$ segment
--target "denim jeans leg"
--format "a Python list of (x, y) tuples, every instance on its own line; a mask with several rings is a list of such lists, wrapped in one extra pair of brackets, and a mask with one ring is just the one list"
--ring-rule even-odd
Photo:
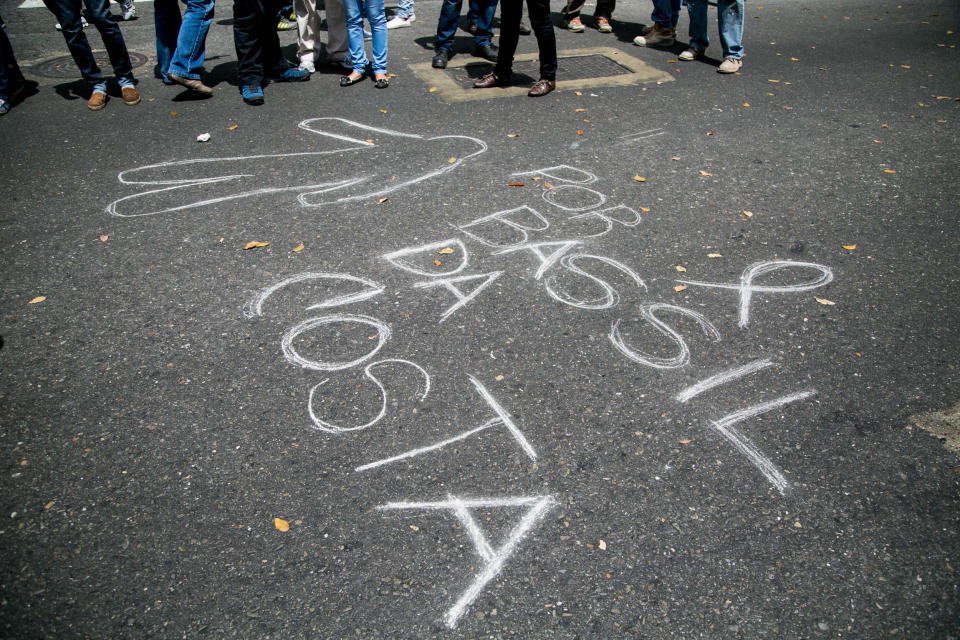
[(350, 62), (354, 71), (358, 73), (363, 73), (368, 63), (364, 45), (363, 26), (363, 14), (360, 4), (364, 0), (344, 0), (343, 4), (346, 12), (346, 17)]
[(131, 61), (119, 26), (109, 10), (109, 0), (83, 0), (86, 6), (92, 22), (96, 27), (103, 41), (113, 68), (114, 74), (122, 86), (132, 84), (134, 80)]
[(234, 0), (233, 9), (233, 23), (234, 39), (238, 62), (238, 73), (241, 84), (259, 87), (264, 83), (264, 63), (263, 44), (261, 39), (262, 23), (267, 19), (275, 30), (276, 23), (272, 15), (268, 17), (264, 15), (261, 3), (257, 0)]
[(706, 50), (709, 45), (709, 39), (707, 31), (707, 0), (687, 0), (687, 5), (689, 17), (689, 34), (690, 46), (700, 49)]
[[(550, 18), (550, 0), (527, 0), (527, 6), (532, 29), (537, 40), (540, 63), (540, 79), (555, 80), (558, 63), (555, 31), (554, 26)], [(515, 24), (519, 26), (519, 18)]]
[(718, 25), (722, 50), (724, 59), (728, 58), (741, 59), (743, 54), (742, 43), (743, 20), (744, 4), (743, 0), (718, 0)]
[(169, 72), (179, 76), (199, 80), (205, 56), (205, 42), (209, 28), (214, 16), (214, 0), (187, 0), (187, 7), (184, 13), (177, 41), (176, 49), (169, 66)]
[(500, 4), (501, 10), (501, 26), (499, 42), (499, 50), (494, 69), (496, 75), (506, 81), (510, 79), (514, 57), (519, 39), (519, 25), (522, 14), (522, 6), (523, 0), (501, 0)]
[(396, 16), (402, 18), (406, 19), (413, 15), (414, 15), (414, 0), (398, 0), (397, 5), (397, 12)]
[(388, 40), (385, 13), (383, 0), (363, 0), (367, 18), (370, 25), (372, 37), (372, 59), (371, 66), (374, 73), (386, 73), (387, 67)]
[(474, 38), (475, 45), (479, 47), (491, 44), (493, 34), (492, 31), (492, 24), (496, 10), (497, 4), (497, 0), (478, 0), (477, 12), (477, 31)]
[(176, 49), (178, 35), (181, 23), (181, 15), (178, 0), (154, 0), (155, 23), (157, 62), (158, 71), (163, 81), (167, 82), (166, 74)]
[(454, 36), (458, 27), (459, 18), (462, 6), (462, 0), (443, 0), (438, 21), (437, 32), (435, 46), (435, 50), (445, 49), (452, 52), (454, 45)]
[(89, 43), (83, 31), (81, 23), (81, 0), (44, 0), (45, 5), (54, 15), (61, 25), (62, 33), (69, 51), (83, 78), (89, 86), (91, 90), (104, 84), (104, 78), (95, 60)]

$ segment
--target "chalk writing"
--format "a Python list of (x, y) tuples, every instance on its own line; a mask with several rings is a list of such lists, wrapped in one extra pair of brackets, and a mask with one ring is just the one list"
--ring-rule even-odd
[(641, 315), (659, 331), (670, 338), (678, 348), (678, 352), (675, 356), (667, 358), (654, 356), (631, 348), (627, 345), (619, 329), (620, 319), (614, 320), (608, 338), (615, 348), (630, 360), (651, 367), (661, 369), (670, 369), (684, 366), (689, 362), (690, 352), (686, 342), (677, 331), (656, 317), (656, 311), (668, 311), (692, 318), (698, 323), (705, 334), (717, 341), (722, 340), (719, 332), (714, 325), (701, 314), (685, 308), (664, 303), (647, 303), (640, 306)]

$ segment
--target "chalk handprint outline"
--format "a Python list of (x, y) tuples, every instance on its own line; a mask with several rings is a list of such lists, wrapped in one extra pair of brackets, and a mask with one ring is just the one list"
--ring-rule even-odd
[[(280, 194), (296, 195), (296, 203), (303, 207), (320, 207), (372, 198), (381, 198), (397, 191), (453, 171), (468, 160), (487, 151), (487, 143), (474, 137), (459, 135), (425, 136), (366, 125), (338, 117), (320, 117), (304, 120), (297, 125), (300, 129), (346, 144), (327, 150), (165, 161), (123, 171), (118, 174), (119, 182), (126, 185), (156, 187), (116, 199), (105, 208), (108, 214), (118, 217), (138, 217), (195, 209), (233, 200)], [(271, 161), (282, 161), (286, 164), (302, 161), (308, 163), (339, 154), (363, 152), (375, 148), (381, 153), (366, 165), (372, 168), (371, 173), (291, 185), (289, 179), (271, 167)], [(375, 137), (384, 137), (384, 143), (401, 139), (417, 140), (436, 148), (434, 153), (410, 152), (391, 155), (387, 145), (370, 140)], [(312, 176), (336, 171), (340, 164), (333, 161), (296, 175)]]

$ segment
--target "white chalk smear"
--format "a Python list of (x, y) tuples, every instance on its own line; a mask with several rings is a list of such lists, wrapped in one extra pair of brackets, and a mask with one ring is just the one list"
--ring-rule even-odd
[[(556, 500), (551, 496), (514, 497), (506, 498), (465, 498), (449, 495), (447, 500), (432, 502), (396, 502), (378, 506), (376, 510), (441, 510), (451, 512), (463, 526), (484, 566), (446, 614), (444, 620), (448, 628), (453, 629), (468, 608), (476, 599), (491, 580), (499, 574), (508, 558), (513, 554), (525, 535), (545, 516), (546, 512), (556, 504)], [(471, 513), (470, 509), (519, 508), (527, 507), (526, 512), (510, 532), (505, 542), (497, 549), (492, 546)]]
[[(334, 314), (306, 320), (294, 326), (285, 333), (281, 341), (281, 346), (284, 357), (291, 363), (306, 369), (329, 371), (345, 369), (362, 363), (371, 358), (391, 338), (391, 330), (383, 321), (369, 316), (345, 314)], [(292, 345), (293, 340), (303, 333), (317, 327), (335, 323), (351, 323), (364, 324), (377, 329), (377, 343), (368, 353), (361, 357), (350, 361), (323, 361), (311, 360), (303, 357), (296, 351)]]
[(669, 311), (692, 318), (699, 324), (705, 335), (713, 337), (714, 341), (720, 341), (721, 337), (715, 326), (703, 315), (688, 309), (664, 303), (648, 303), (640, 306), (641, 313), (644, 319), (653, 324), (656, 329), (670, 338), (677, 346), (679, 350), (678, 355), (668, 358), (657, 357), (629, 348), (619, 330), (620, 319), (614, 320), (608, 337), (614, 347), (629, 359), (638, 363), (655, 368), (662, 369), (678, 368), (685, 365), (689, 362), (690, 352), (686, 342), (678, 332), (657, 318), (655, 314), (659, 311)]
[[(831, 282), (834, 277), (831, 269), (823, 265), (806, 262), (780, 261), (769, 261), (753, 264), (744, 271), (738, 284), (720, 283), (710, 283), (698, 281), (677, 280), (688, 285), (715, 288), (739, 290), (740, 298), (738, 327), (743, 328), (749, 323), (749, 315), (752, 296), (754, 292), (773, 293), (793, 293), (815, 289)], [(776, 271), (790, 268), (801, 268), (810, 269), (820, 272), (820, 277), (814, 280), (793, 285), (775, 286), (756, 286), (751, 283), (758, 277)]]
[[(582, 244), (580, 241), (555, 241), (551, 242), (530, 243), (502, 249), (494, 252), (494, 256), (524, 250), (529, 250), (540, 260), (540, 264), (534, 278), (539, 280), (548, 269), (556, 263), (567, 253), (572, 249)], [(549, 255), (544, 255), (542, 248), (555, 248)]]
[[(456, 296), (458, 301), (443, 312), (439, 322), (443, 322), (456, 311), (470, 303), (478, 294), (501, 275), (503, 271), (495, 271), (488, 273), (443, 279), (413, 284), (417, 288), (430, 288), (440, 286), (444, 287)], [(483, 278), (483, 282), (468, 294), (464, 294), (462, 290), (455, 285), (459, 283), (472, 281)]]
[[(413, 274), (431, 277), (449, 276), (461, 272), (469, 263), (469, 253), (462, 240), (455, 238), (450, 238), (438, 242), (422, 245), (407, 247), (382, 255), (381, 258), (388, 261), (396, 267)], [(452, 259), (458, 261), (455, 268), (446, 267), (442, 270), (424, 270), (404, 259), (419, 254), (439, 254), (439, 250), (456, 247), (453, 254), (442, 254), (441, 264)], [(438, 260), (436, 255), (431, 257), (430, 264), (436, 267), (434, 260)]]
[[(641, 217), (639, 213), (633, 209), (623, 204), (597, 211), (593, 211), (579, 214), (568, 218), (571, 220), (594, 217), (601, 219), (606, 223), (606, 230), (595, 234), (583, 236), (585, 238), (599, 237), (608, 234), (613, 228), (615, 223), (628, 227), (633, 227), (638, 225), (641, 221)], [(612, 215), (615, 211), (625, 211), (632, 215), (626, 220), (622, 220)]]
[(339, 306), (361, 301), (374, 297), (383, 292), (384, 287), (378, 283), (369, 279), (346, 274), (315, 272), (308, 272), (295, 275), (262, 290), (246, 304), (244, 315), (249, 318), (262, 315), (262, 307), (265, 301), (275, 292), (290, 285), (311, 280), (327, 279), (332, 280), (342, 280), (362, 284), (365, 288), (356, 292), (333, 297), (308, 307), (307, 310)]
[[(546, 230), (550, 227), (550, 223), (541, 213), (526, 205), (517, 208), (499, 211), (473, 220), (461, 225), (451, 225), (460, 231), (480, 243), (490, 247), (514, 247), (527, 243), (529, 239), (528, 231), (536, 231), (541, 232)], [(489, 223), (498, 223), (507, 226), (520, 234), (520, 241), (506, 245), (488, 240), (478, 234), (467, 230), (475, 227), (491, 224)], [(525, 214), (534, 218), (538, 222), (534, 227), (512, 219), (519, 216), (515, 214)]]
[(666, 131), (662, 129), (651, 129), (620, 136), (617, 138), (627, 143), (641, 140), (666, 134)]
[[(594, 174), (590, 172), (566, 165), (557, 165), (555, 166), (529, 171), (512, 173), (512, 177), (540, 176), (547, 179), (562, 182), (568, 182), (576, 184), (589, 184), (597, 181), (598, 177)], [(559, 173), (564, 171), (569, 172), (579, 177), (579, 179), (564, 176)]]
[(729, 441), (739, 451), (748, 458), (753, 465), (771, 482), (781, 495), (785, 495), (789, 484), (781, 471), (741, 432), (733, 426), (738, 423), (761, 414), (774, 410), (780, 407), (815, 395), (816, 391), (804, 391), (781, 397), (771, 401), (754, 405), (728, 415), (716, 421), (711, 421), (711, 425)]
[(450, 444), (461, 441), (490, 428), (502, 425), (506, 428), (531, 460), (537, 460), (537, 454), (529, 442), (513, 421), (509, 414), (483, 385), (474, 376), (467, 376), (477, 391), (497, 416), (478, 427), (461, 433), (448, 439), (426, 446), (413, 449), (391, 457), (375, 461), (355, 468), (355, 472), (364, 471), (440, 449)]
[(681, 403), (685, 403), (700, 394), (716, 387), (756, 372), (773, 365), (775, 363), (768, 359), (756, 360), (748, 364), (719, 373), (686, 388), (677, 394), (674, 398)]
[(422, 367), (410, 361), (399, 359), (386, 359), (369, 364), (364, 370), (364, 375), (379, 388), (382, 401), (380, 410), (375, 418), (365, 424), (351, 427), (340, 427), (318, 417), (314, 408), (315, 392), (330, 379), (325, 379), (311, 389), (308, 401), (308, 411), (315, 430), (331, 433), (339, 433), (362, 430), (374, 425), (382, 419), (386, 413), (388, 401), (388, 393), (381, 381), (372, 372), (372, 368), (385, 364), (395, 363), (413, 367), (424, 377), (425, 385), (418, 393), (421, 401), (430, 393), (430, 376)]
[[(600, 192), (577, 185), (557, 185), (559, 186), (545, 189), (542, 193), (542, 198), (551, 205), (567, 212), (574, 212), (585, 211), (602, 206), (606, 201), (606, 196)], [(562, 199), (569, 196), (571, 192), (578, 194), (585, 194), (595, 199), (593, 203), (581, 205), (564, 204)]]
[(594, 310), (610, 308), (619, 303), (620, 298), (619, 294), (610, 284), (577, 266), (576, 261), (587, 259), (599, 261), (621, 271), (631, 278), (638, 287), (647, 288), (643, 280), (631, 269), (622, 263), (610, 258), (588, 254), (575, 254), (564, 256), (560, 262), (561, 266), (573, 273), (581, 275), (592, 281), (602, 288), (605, 294), (601, 297), (590, 300), (580, 300), (565, 296), (556, 291), (552, 284), (556, 279), (555, 273), (547, 278), (544, 282), (544, 288), (551, 297), (560, 302), (576, 308), (588, 310)]

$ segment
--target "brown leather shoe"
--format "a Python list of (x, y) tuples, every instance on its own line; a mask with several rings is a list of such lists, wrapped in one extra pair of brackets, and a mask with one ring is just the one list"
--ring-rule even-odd
[(122, 98), (125, 104), (131, 106), (138, 104), (141, 100), (141, 97), (134, 87), (130, 86), (126, 86), (121, 89)]
[(87, 105), (90, 110), (100, 110), (104, 108), (106, 104), (107, 98), (106, 94), (98, 91), (93, 93), (90, 97)]
[(199, 80), (179, 76), (174, 74), (168, 73), (167, 78), (172, 81), (185, 87), (192, 91), (206, 95), (212, 95), (214, 90), (210, 87), (204, 84)]
[(494, 72), (492, 72), (483, 76), (472, 84), (474, 88), (486, 88), (507, 86), (509, 80), (502, 78)]
[(528, 96), (534, 97), (538, 97), (546, 95), (553, 91), (555, 89), (556, 85), (555, 81), (545, 79), (541, 79), (534, 83), (528, 93)]

